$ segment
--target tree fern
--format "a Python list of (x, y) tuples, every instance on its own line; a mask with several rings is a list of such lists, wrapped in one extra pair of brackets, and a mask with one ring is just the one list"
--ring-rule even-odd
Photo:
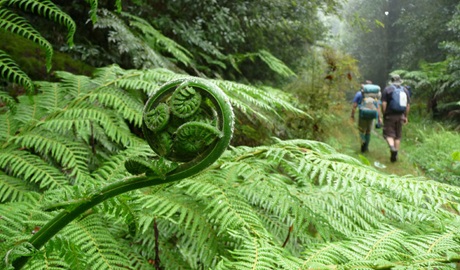
[[(162, 102), (172, 99), (164, 91), (176, 88), (181, 81), (218, 85), (230, 96), (228, 100), (238, 108), (248, 107), (247, 112), (258, 111), (251, 117), (270, 119), (269, 115), (281, 118), (283, 111), (304, 114), (283, 99), (270, 99), (271, 94), (276, 95), (276, 89), (263, 93), (261, 89), (225, 81), (199, 79), (162, 70), (124, 70), (115, 65), (98, 70), (92, 78), (57, 72), (61, 81), (53, 83), (39, 82), (36, 96), (19, 98), (14, 115), (10, 110), (1, 114), (0, 187), (0, 252), (4, 269), (11, 268), (14, 261), (23, 256), (31, 257), (25, 267), (42, 269), (44, 265), (63, 269), (151, 269), (154, 262), (167, 269), (236, 269), (380, 268), (452, 268), (450, 263), (458, 260), (458, 242), (460, 188), (421, 178), (386, 175), (336, 151), (326, 144), (303, 140), (275, 140), (269, 145), (254, 147), (233, 147), (206, 170), (178, 182), (168, 182), (177, 168), (190, 169), (180, 161), (169, 163), (159, 158), (144, 122), (145, 112), (156, 108), (156, 98)], [(46, 231), (49, 220), (67, 223), (60, 218), (80, 207), (84, 210), (48, 241), (43, 240), (39, 250), (26, 243), (32, 238)], [(158, 160), (138, 175), (131, 175), (124, 165), (131, 161), (153, 159)], [(140, 189), (132, 188), (121, 196), (108, 199), (114, 190), (124, 190), (133, 180)], [(213, 118), (215, 104), (204, 112)], [(215, 118), (205, 122), (219, 129)], [(150, 96), (145, 107), (140, 93)], [(142, 128), (145, 134), (133, 133)], [(158, 185), (150, 188), (153, 180)]]

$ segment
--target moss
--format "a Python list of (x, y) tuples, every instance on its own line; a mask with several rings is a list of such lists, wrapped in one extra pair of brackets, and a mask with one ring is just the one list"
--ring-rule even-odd
[(31, 41), (20, 36), (4, 31), (0, 31), (0, 40), (3, 40), (0, 44), (0, 49), (6, 52), (19, 66), (25, 73), (29, 75), (32, 80), (49, 80), (52, 71), (61, 70), (70, 72), (76, 74), (91, 75), (95, 68), (84, 63), (84, 62), (74, 59), (69, 55), (55, 50), (52, 61), (52, 68), (50, 72), (47, 72), (45, 63), (46, 59), (44, 49)]

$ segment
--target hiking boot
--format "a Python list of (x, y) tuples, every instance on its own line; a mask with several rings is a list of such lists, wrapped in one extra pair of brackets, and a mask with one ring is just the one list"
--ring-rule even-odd
[(368, 144), (366, 143), (362, 143), (361, 148), (361, 152), (363, 153), (368, 151)]
[(391, 155), (390, 160), (392, 162), (396, 162), (397, 160), (398, 151), (391, 151)]

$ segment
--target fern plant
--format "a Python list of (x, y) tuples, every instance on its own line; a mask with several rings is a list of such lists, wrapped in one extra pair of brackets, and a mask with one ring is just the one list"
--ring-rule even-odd
[[(46, 66), (48, 73), (52, 67), (52, 59), (54, 51), (52, 44), (45, 38), (41, 35), (40, 30), (35, 28), (23, 15), (25, 13), (44, 18), (50, 21), (51, 24), (57, 24), (65, 28), (67, 32), (66, 42), (69, 46), (73, 46), (73, 40), (76, 30), (76, 25), (74, 21), (68, 14), (63, 11), (51, 0), (44, 0), (40, 1), (32, 0), (0, 0), (0, 30), (23, 37), (33, 42), (45, 50)], [(0, 71), (1, 77), (7, 80), (18, 84), (24, 87), (29, 92), (33, 90), (34, 86), (29, 76), (21, 69), (7, 52), (0, 50)], [(90, 16), (94, 24), (97, 19), (96, 13), (98, 9), (98, 0), (86, 0), (90, 6)], [(113, 3), (119, 12), (121, 9), (121, 0), (117, 0)]]
[[(453, 269), (453, 263), (459, 260), (459, 188), (422, 178), (404, 177), (383, 174), (348, 156), (342, 155), (326, 144), (304, 140), (275, 140), (269, 145), (255, 147), (241, 146), (231, 148), (205, 171), (177, 182), (168, 182), (168, 173), (173, 172), (184, 160), (170, 162), (160, 159), (150, 146), (158, 147), (157, 139), (163, 139), (161, 122), (144, 123), (143, 118), (154, 115), (161, 120), (162, 103), (175, 104), (194, 91), (185, 86), (177, 97), (167, 96), (160, 89), (176, 88), (177, 82), (197, 79), (160, 69), (144, 71), (122, 69), (116, 66), (99, 69), (93, 78), (58, 72), (60, 82), (38, 82), (40, 94), (19, 98), (15, 112), (8, 109), (0, 115), (1, 144), (0, 155), (0, 252), (4, 269), (19, 268), (22, 258), (28, 258), (23, 269), (341, 269), (359, 268), (363, 269), (424, 268)], [(263, 121), (279, 115), (281, 108), (292, 113), (302, 113), (279, 98), (271, 100), (269, 93), (250, 86), (223, 81), (201, 79), (205, 84), (212, 83), (220, 86), (236, 109)], [(142, 179), (134, 189), (115, 197), (112, 188), (123, 190), (134, 179)], [(206, 101), (201, 110), (214, 120), (213, 103)], [(152, 139), (139, 133), (139, 129), (159, 131)], [(43, 236), (50, 226), (63, 228), (48, 236)], [(149, 94), (150, 98), (144, 107), (140, 91)], [(160, 176), (153, 188), (148, 182), (154, 174)], [(200, 122), (218, 127), (214, 121), (200, 118)], [(150, 165), (149, 159), (157, 159), (156, 166)], [(67, 219), (61, 219), (68, 213), (77, 213)]]
[[(88, 201), (91, 191), (129, 176), (129, 172), (119, 166), (129, 159), (136, 161), (155, 156), (154, 152), (148, 148), (144, 141), (130, 131), (141, 128), (143, 101), (139, 93), (143, 91), (149, 95), (158, 93), (158, 86), (173, 79), (184, 80), (190, 77), (163, 70), (129, 71), (113, 66), (98, 70), (94, 78), (73, 75), (65, 72), (58, 72), (60, 83), (38, 82), (40, 94), (33, 96), (21, 96), (18, 103), (13, 105), (16, 110), (8, 110), (1, 115), (1, 136), (2, 150), (0, 154), (1, 180), (0, 189), (1, 201), (7, 203), (29, 202), (50, 193), (50, 199), (43, 206), (45, 217), (33, 227), (42, 227), (51, 216), (47, 212), (64, 208), (68, 210)], [(225, 88), (227, 93), (240, 88), (241, 99), (237, 94), (229, 100), (239, 108), (257, 111), (255, 118), (262, 116), (264, 110), (267, 114), (279, 112), (272, 108), (283, 107), (293, 113), (303, 113), (284, 101), (266, 98), (259, 100), (253, 97), (265, 97), (264, 92), (256, 88), (222, 81), (214, 81)], [(2, 246), (6, 247), (13, 242), (2, 242)], [(213, 116), (212, 110), (206, 109), (205, 112)], [(192, 130), (185, 130), (186, 137)], [(109, 263), (104, 268), (117, 263)]]

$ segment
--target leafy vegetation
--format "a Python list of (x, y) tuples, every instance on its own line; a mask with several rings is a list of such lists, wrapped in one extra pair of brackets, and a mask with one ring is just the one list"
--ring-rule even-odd
[[(429, 178), (435, 179), (438, 181), (457, 186), (460, 186), (460, 168), (459, 157), (460, 141), (458, 132), (453, 131), (434, 123), (426, 123), (420, 126), (412, 132), (413, 141), (410, 148), (412, 162), (421, 168)], [(431, 155), (426, 155), (429, 151)]]
[[(140, 124), (140, 110), (133, 109), (141, 105), (132, 94), (138, 86), (151, 92), (159, 86), (154, 79), (169, 80), (174, 73), (162, 71), (124, 71), (116, 67), (99, 70), (94, 79), (62, 73), (62, 83), (43, 83), (41, 97), (34, 100), (25, 99), (16, 105), (18, 111), (29, 112), (15, 115), (7, 114), (10, 125), (2, 124), (3, 130), (22, 120), (24, 128), (8, 131), (1, 154), (5, 177), (2, 196), (0, 230), (2, 235), (1, 250), (7, 266), (18, 256), (31, 256), (27, 268), (42, 270), (44, 266), (77, 269), (89, 267), (101, 269), (120, 268), (144, 269), (159, 263), (167, 269), (196, 268), (232, 269), (236, 268), (285, 269), (330, 267), (347, 268), (355, 266), (380, 267), (446, 267), (458, 258), (452, 253), (460, 247), (456, 235), (460, 224), (457, 216), (460, 188), (420, 178), (391, 176), (377, 171), (348, 156), (340, 154), (326, 144), (307, 140), (275, 141), (268, 146), (232, 148), (211, 169), (177, 183), (136, 190), (106, 201), (68, 225), (40, 251), (34, 251), (25, 242), (34, 230), (39, 230), (63, 207), (71, 207), (100, 187), (130, 177), (122, 165), (128, 158), (137, 156), (154, 157), (154, 153), (119, 120), (124, 119), (135, 126)], [(59, 140), (63, 132), (74, 140)], [(84, 122), (91, 122), (92, 130), (84, 129)], [(234, 98), (234, 105), (245, 102)], [(232, 87), (222, 87), (230, 94)], [(56, 92), (57, 86), (67, 91)]]
[[(358, 87), (362, 76), (368, 78), (371, 70), (382, 75), (396, 69), (415, 89), (416, 102), (412, 112), (419, 112), (424, 101), (435, 99), (450, 117), (457, 115), (458, 89), (456, 37), (458, 25), (454, 1), (419, 1), (416, 6), (409, 0), (390, 6), (378, 6), (372, 1), (350, 1), (349, 6), (369, 12), (369, 22), (360, 15), (343, 17), (362, 26), (367, 56), (355, 58), (333, 46), (321, 17), (336, 13), (342, 1), (251, 1), (119, 1), (2, 0), (0, 4), (0, 34), (8, 44), (0, 44), (0, 74), (5, 79), (0, 95), (0, 268), (6, 269), (177, 269), (453, 269), (459, 260), (460, 160), (458, 134), (444, 127), (434, 128), (431, 121), (422, 121), (426, 115), (414, 113), (405, 136), (401, 163), (383, 170), (372, 167), (372, 161), (388, 156), (383, 140), (376, 136), (369, 155), (357, 155), (352, 146), (357, 142), (353, 124), (341, 113), (349, 108), (343, 102)], [(416, 22), (411, 11), (430, 10), (424, 16), (442, 13), (419, 42), (404, 42), (404, 38), (417, 37), (428, 21)], [(220, 158), (216, 161), (208, 159), (206, 146), (214, 146), (217, 139), (230, 140), (230, 135), (220, 130), (234, 127), (228, 120), (235, 115), (234, 131), (229, 148), (218, 143)], [(197, 91), (198, 85), (223, 90), (218, 96), (234, 107), (220, 112), (212, 94)], [(379, 40), (391, 30), (398, 30), (379, 43), (368, 42), (370, 36)], [(436, 48), (436, 53), (425, 59), (416, 55)], [(383, 10), (390, 10), (391, 22), (385, 21)], [(199, 146), (183, 143), (183, 138), (193, 139)], [(165, 96), (163, 90), (176, 87), (174, 94)], [(182, 128), (183, 119), (193, 120), (193, 124)], [(377, 69), (368, 63), (369, 59), (382, 65)], [(183, 102), (190, 111), (174, 106)], [(158, 153), (169, 155), (174, 160), (168, 161)], [(193, 169), (205, 159), (200, 171)], [(423, 40), (438, 40), (425, 46)], [(456, 34), (444, 39), (447, 31)], [(77, 60), (68, 61), (61, 53)], [(358, 47), (349, 45), (348, 52)], [(436, 46), (443, 40), (443, 49)], [(410, 174), (415, 169), (420, 175)]]

